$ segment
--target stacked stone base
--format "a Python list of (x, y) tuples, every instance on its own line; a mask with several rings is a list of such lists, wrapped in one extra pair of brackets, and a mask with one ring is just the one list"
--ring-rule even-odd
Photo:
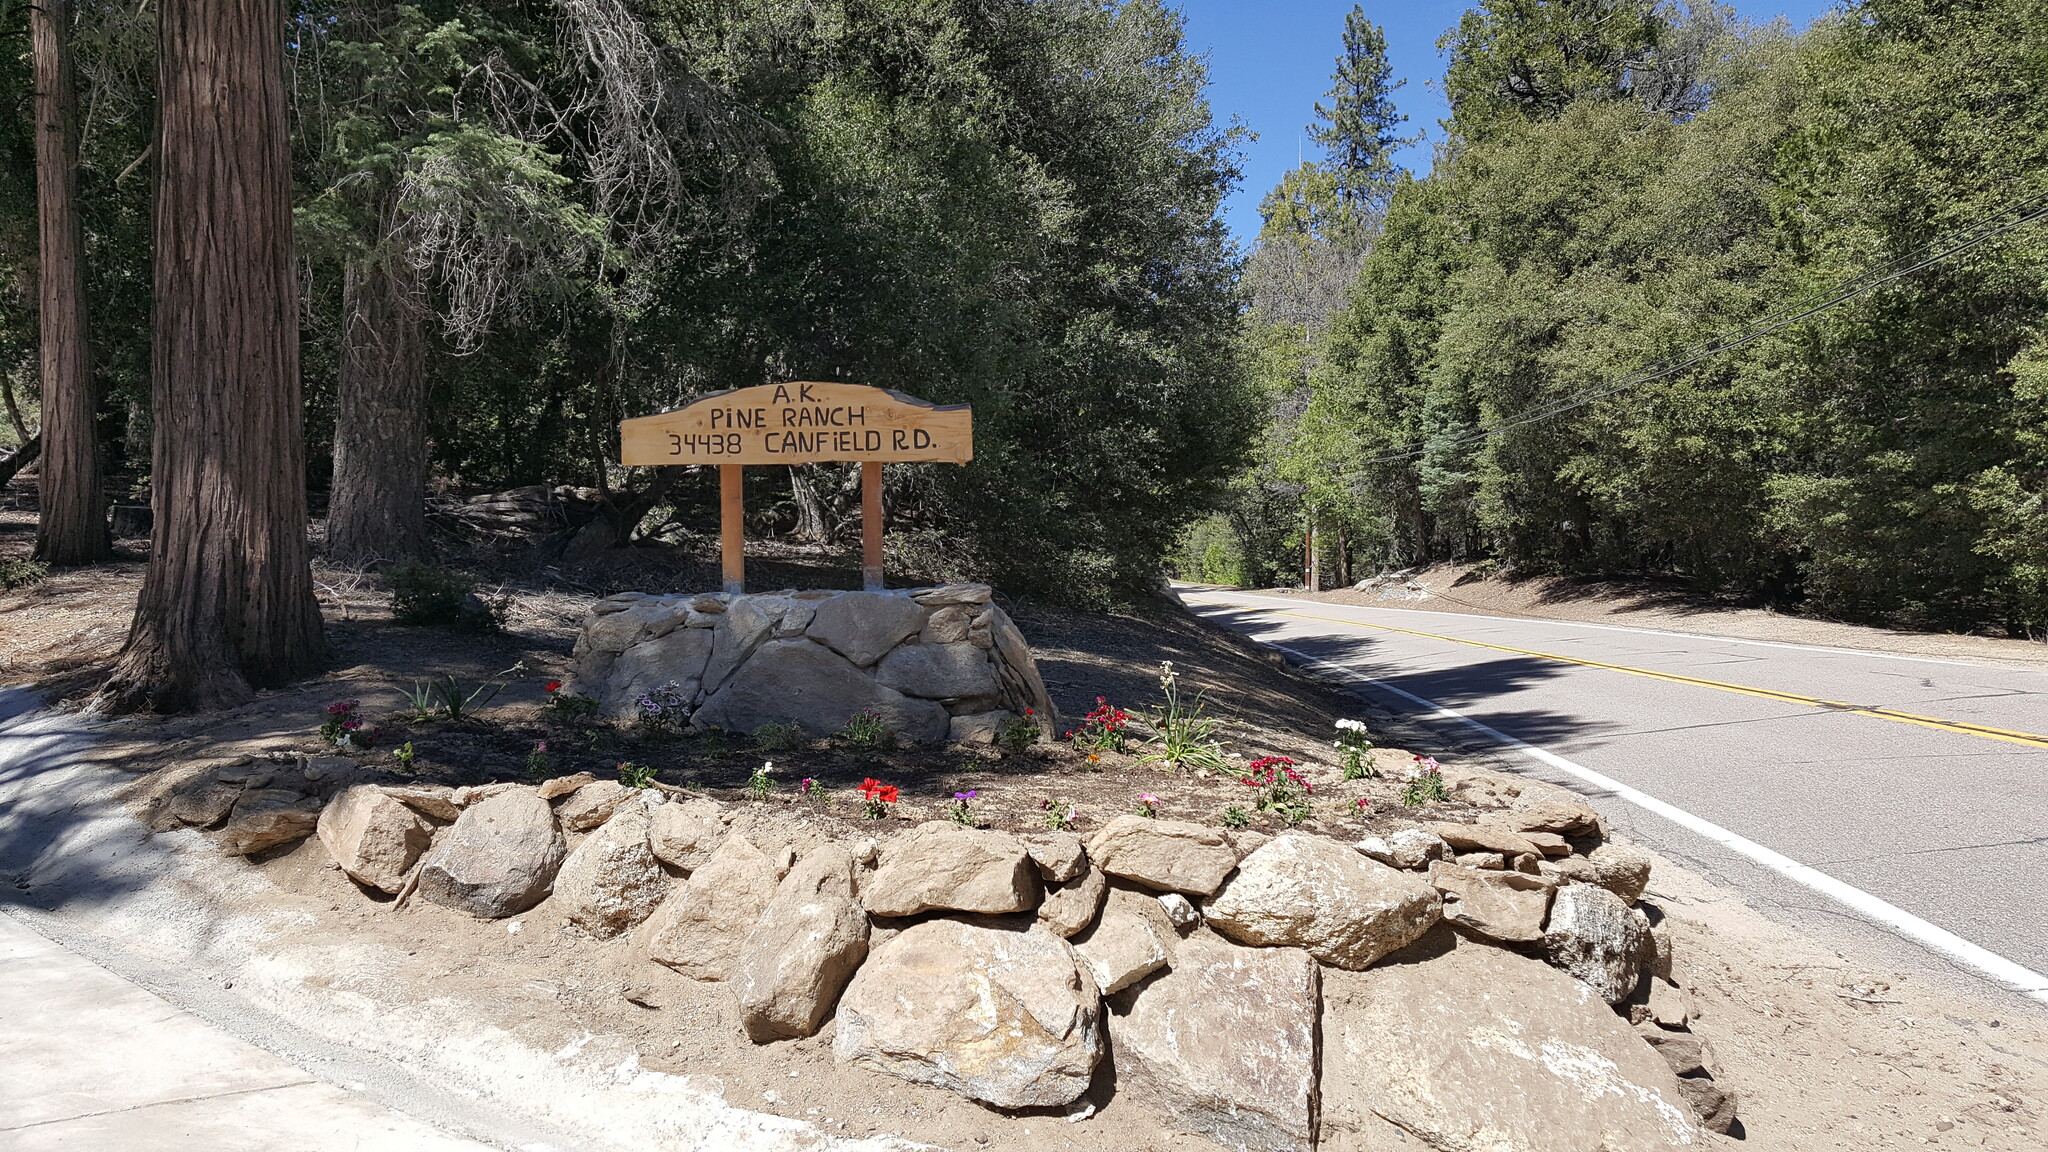
[(624, 720), (641, 716), (649, 699), (661, 701), (694, 728), (749, 732), (763, 725), (795, 723), (814, 736), (830, 735), (862, 711), (877, 713), (900, 738), (921, 742), (989, 742), (1005, 723), (1028, 714), (1046, 734), (1052, 731), (1054, 710), (1024, 637), (982, 584), (961, 584), (901, 591), (861, 592), (820, 590), (738, 595), (624, 593), (594, 604), (577, 641), (573, 691), (598, 701), (606, 715)]

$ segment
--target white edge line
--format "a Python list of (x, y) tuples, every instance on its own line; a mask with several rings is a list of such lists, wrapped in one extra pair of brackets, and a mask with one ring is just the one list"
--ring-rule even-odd
[(1455, 720), (1532, 759), (1573, 776), (1719, 844), (1841, 904), (1874, 921), (2036, 999), (2048, 1002), (2048, 978), (1918, 917), (1882, 899), (1792, 859), (1703, 818), (1565, 758), (1532, 745), (1449, 708), (1391, 684), (1313, 657), (1288, 646), (1264, 641), (1303, 662), (1305, 666), (1392, 693), (1432, 712), (1425, 719)]
[[(1299, 600), (1235, 592), (1221, 592), (1208, 595), (1289, 605), (1298, 608), (1306, 605), (1362, 611), (1394, 612), (1522, 624), (1535, 624), (1566, 628), (1584, 628), (1707, 642), (1739, 644), (1786, 650), (1955, 666), (2043, 674), (2043, 670), (2019, 665), (1993, 662), (2004, 658), (1986, 655), (1979, 660), (1963, 660), (1907, 655), (1871, 650), (1765, 641), (1743, 638), (1534, 617), (1508, 617), (1473, 613), (1374, 605), (1355, 605), (1303, 599)], [(1218, 599), (1206, 603), (1227, 607), (1230, 600)], [(1183, 597), (1202, 596), (1205, 592), (1182, 592)]]

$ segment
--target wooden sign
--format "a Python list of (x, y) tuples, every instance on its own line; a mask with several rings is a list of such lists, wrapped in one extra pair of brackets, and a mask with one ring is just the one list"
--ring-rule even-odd
[(794, 382), (736, 389), (707, 396), (682, 409), (621, 422), (623, 465), (729, 464), (796, 464), (834, 461), (967, 463), (972, 457), (971, 409), (965, 405), (936, 406), (897, 392), (865, 385), (823, 382)]
[(722, 581), (727, 592), (744, 592), (742, 466), (748, 464), (795, 464), (843, 461), (861, 461), (864, 587), (873, 590), (883, 588), (881, 480), (884, 462), (949, 462), (963, 465), (972, 459), (972, 411), (967, 405), (938, 406), (897, 392), (864, 385), (826, 382), (796, 382), (735, 389), (707, 396), (679, 410), (621, 422), (621, 464), (632, 466), (717, 464), (720, 468)]

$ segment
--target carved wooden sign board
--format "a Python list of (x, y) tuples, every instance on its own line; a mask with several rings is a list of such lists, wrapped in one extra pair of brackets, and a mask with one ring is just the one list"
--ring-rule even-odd
[(726, 591), (744, 591), (741, 466), (748, 464), (795, 464), (850, 461), (862, 463), (863, 576), (866, 588), (882, 588), (881, 467), (884, 462), (949, 462), (962, 465), (972, 460), (972, 413), (969, 405), (935, 405), (894, 391), (863, 385), (829, 382), (794, 382), (750, 387), (712, 394), (678, 410), (621, 422), (621, 463), (628, 466), (717, 465), (721, 472), (721, 547)]

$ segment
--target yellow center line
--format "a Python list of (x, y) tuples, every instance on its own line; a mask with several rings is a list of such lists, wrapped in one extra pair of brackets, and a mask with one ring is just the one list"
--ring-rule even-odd
[(1357, 620), (1184, 595), (1184, 599), (1233, 608), (1391, 632), (1671, 682), (1875, 718), (2048, 750), (2048, 736), (1926, 716), (1883, 707), (1859, 707), (1843, 702), (1607, 662)]

